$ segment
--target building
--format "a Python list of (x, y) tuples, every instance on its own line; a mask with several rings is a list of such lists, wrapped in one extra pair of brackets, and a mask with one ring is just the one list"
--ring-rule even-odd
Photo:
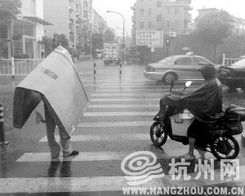
[[(234, 33), (240, 34), (244, 34), (245, 32), (245, 19), (239, 18), (232, 16), (234, 23)], [(216, 8), (202, 8), (204, 9), (199, 9), (198, 12), (198, 17), (201, 17), (211, 12), (216, 12), (221, 11)]]
[(13, 56), (19, 58), (40, 58), (42, 51), (42, 46), (41, 41), (44, 34), (44, 26), (52, 24), (48, 22), (43, 19), (43, 14), (42, 10), (43, 6), (43, 0), (22, 0), (21, 14), (15, 19), (7, 25), (7, 30), (6, 35), (2, 38), (9, 41), (3, 43), (2, 49), (6, 51), (0, 54), (6, 58)]
[(107, 28), (107, 24), (105, 20), (97, 11), (93, 9), (93, 33), (98, 34), (103, 34), (104, 32)]
[(216, 8), (201, 8), (203, 9), (198, 9), (198, 17), (201, 17), (208, 13), (213, 12), (215, 12), (220, 11)]
[(78, 26), (77, 27), (77, 49), (90, 54), (92, 49), (92, 41), (93, 23), (93, 18), (92, 0), (78, 0), (81, 1), (81, 8), (80, 15), (76, 14), (78, 15), (76, 16), (80, 18), (80, 22)]
[(174, 32), (174, 35), (181, 34), (189, 32), (188, 26), (191, 21), (191, 15), (189, 12), (191, 9), (190, 4), (192, 0), (137, 0), (133, 7), (131, 7), (134, 13), (132, 19), (133, 25), (132, 30), (132, 34), (133, 44), (136, 44), (137, 38), (140, 39), (140, 37), (137, 37), (137, 32), (140, 31), (142, 36), (143, 31), (146, 31), (146, 35), (150, 32), (157, 32), (158, 34), (162, 32), (165, 36), (169, 34)]
[(44, 2), (43, 6), (44, 10), (44, 19), (50, 21), (54, 26), (45, 26), (45, 35), (52, 38), (54, 34), (63, 34), (67, 37), (69, 42), (69, 46), (75, 49), (79, 47), (84, 47), (85, 44), (89, 43), (89, 32), (92, 28), (92, 0), (43, 0)]
[(54, 25), (45, 27), (45, 35), (48, 37), (53, 37), (54, 34), (63, 34), (67, 37), (69, 41), (69, 45), (74, 47), (75, 41), (74, 35), (75, 33), (75, 24), (76, 20), (75, 19), (76, 16), (75, 7), (76, 9), (74, 0), (51, 0), (53, 1), (48, 0), (44, 0), (43, 8), (44, 12), (44, 19), (49, 21)]

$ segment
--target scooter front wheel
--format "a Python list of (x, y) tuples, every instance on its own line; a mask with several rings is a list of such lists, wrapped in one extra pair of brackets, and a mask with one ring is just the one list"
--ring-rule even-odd
[(152, 125), (150, 129), (150, 136), (152, 143), (156, 146), (160, 147), (164, 145), (166, 143), (168, 135), (164, 129), (165, 129), (160, 123), (160, 122), (155, 121)]
[(234, 159), (238, 156), (240, 149), (239, 145), (235, 138), (231, 136), (216, 136), (213, 141), (210, 145), (210, 148), (212, 153), (218, 160), (223, 159)]

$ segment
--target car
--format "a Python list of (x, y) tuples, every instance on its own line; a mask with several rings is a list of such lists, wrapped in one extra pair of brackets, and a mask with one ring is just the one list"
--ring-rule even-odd
[(233, 90), (237, 88), (243, 88), (241, 89), (245, 90), (245, 58), (241, 58), (241, 59), (234, 63), (229, 66), (221, 66), (219, 69), (218, 76), (221, 82)]
[(106, 65), (110, 64), (114, 64), (118, 65), (122, 62), (121, 61), (119, 58), (115, 57), (109, 58), (111, 57), (106, 57), (104, 60), (104, 64)]
[(199, 67), (203, 64), (210, 64), (210, 65), (215, 67), (216, 70), (216, 65), (207, 59), (201, 56), (195, 55), (173, 55), (175, 56), (170, 56), (163, 59), (156, 63), (154, 63), (150, 64), (145, 67), (144, 74), (145, 78), (155, 80), (160, 80), (164, 82), (166, 84), (171, 84), (172, 81), (181, 80), (185, 81), (192, 80), (192, 81), (199, 80), (203, 80), (203, 78), (201, 74), (198, 70)]

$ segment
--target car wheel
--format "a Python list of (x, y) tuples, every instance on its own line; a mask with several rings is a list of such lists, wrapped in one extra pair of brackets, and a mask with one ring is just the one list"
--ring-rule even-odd
[(177, 80), (177, 78), (176, 74), (172, 73), (168, 73), (164, 76), (163, 81), (165, 84), (171, 84), (172, 82)]

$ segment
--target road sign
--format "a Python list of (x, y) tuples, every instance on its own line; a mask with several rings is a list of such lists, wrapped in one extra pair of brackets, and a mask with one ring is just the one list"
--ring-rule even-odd
[(151, 48), (162, 48), (163, 46), (163, 31), (155, 30), (139, 30), (137, 31), (136, 32), (136, 45), (145, 45)]
[(169, 37), (171, 38), (175, 38), (177, 35), (177, 33), (175, 32), (169, 32)]

